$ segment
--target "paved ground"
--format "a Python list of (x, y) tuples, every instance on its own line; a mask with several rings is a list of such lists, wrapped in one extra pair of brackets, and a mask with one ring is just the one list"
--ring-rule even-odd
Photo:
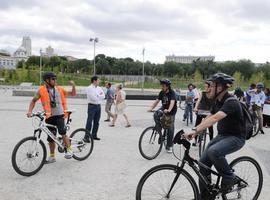
[[(56, 199), (61, 200), (122, 200), (135, 199), (135, 192), (138, 181), (145, 171), (158, 164), (171, 163), (176, 164), (177, 160), (173, 156), (163, 152), (158, 158), (153, 161), (147, 161), (140, 156), (138, 149), (138, 139), (140, 134), (145, 127), (153, 124), (151, 113), (146, 113), (147, 106), (152, 103), (148, 101), (129, 101), (128, 113), (132, 123), (132, 127), (128, 129), (124, 128), (124, 122), (121, 117), (115, 128), (109, 128), (107, 123), (104, 123), (105, 114), (103, 112), (99, 133), (102, 140), (95, 143), (94, 151), (90, 158), (82, 162), (71, 160), (65, 160), (62, 154), (57, 154), (57, 162), (51, 165), (47, 165), (35, 176), (26, 178), (16, 174), (11, 165), (11, 153), (16, 143), (24, 137), (32, 135), (32, 123), (31, 119), (27, 119), (25, 115), (30, 99), (29, 97), (12, 97), (10, 91), (6, 91), (0, 90), (0, 131), (1, 135), (0, 146), (0, 200), (52, 200)], [(264, 200), (268, 200), (270, 195), (269, 187), (270, 185), (270, 159), (269, 155), (270, 149), (269, 143), (270, 139), (270, 130), (266, 130), (266, 134), (258, 136), (250, 141), (243, 149), (232, 156), (227, 157), (230, 160), (240, 155), (248, 155), (257, 159), (262, 166), (264, 174), (264, 186), (260, 199)], [(84, 99), (69, 99), (70, 107), (78, 110), (73, 116), (73, 129), (85, 126), (86, 116), (86, 103)], [(180, 120), (180, 113), (178, 113), (176, 121), (178, 130), (186, 127)], [(197, 155), (196, 149), (192, 149), (192, 154)]]

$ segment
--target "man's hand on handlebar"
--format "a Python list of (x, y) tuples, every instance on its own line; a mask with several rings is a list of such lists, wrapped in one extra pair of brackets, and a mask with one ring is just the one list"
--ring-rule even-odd
[(197, 133), (194, 131), (189, 133), (185, 133), (181, 136), (184, 138), (188, 140), (191, 140), (197, 136)]
[(32, 117), (32, 112), (29, 112), (26, 114), (28, 118)]

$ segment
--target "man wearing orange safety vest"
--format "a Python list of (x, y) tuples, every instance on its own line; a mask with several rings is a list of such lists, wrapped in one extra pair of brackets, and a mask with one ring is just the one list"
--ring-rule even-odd
[[(66, 135), (65, 116), (65, 110), (67, 110), (67, 105), (66, 96), (75, 96), (76, 94), (75, 84), (74, 81), (69, 81), (72, 86), (72, 91), (68, 92), (61, 87), (56, 85), (56, 75), (52, 72), (47, 72), (43, 75), (43, 79), (45, 84), (39, 88), (31, 102), (29, 106), (29, 111), (28, 109), (27, 117), (31, 117), (36, 102), (40, 99), (44, 111), (46, 115), (46, 123), (56, 126), (60, 135), (62, 135), (63, 141), (67, 149), (64, 157), (68, 159), (72, 158), (73, 154), (68, 136)], [(48, 139), (50, 151), (50, 155), (46, 163), (51, 163), (55, 162), (55, 143), (49, 136)], [(48, 127), (52, 133), (56, 134), (53, 128)]]

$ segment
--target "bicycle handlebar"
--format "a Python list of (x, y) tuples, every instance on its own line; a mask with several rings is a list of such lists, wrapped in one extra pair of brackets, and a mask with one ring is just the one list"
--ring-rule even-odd
[(190, 150), (191, 144), (187, 139), (183, 138), (183, 134), (186, 133), (182, 130), (180, 130), (175, 136), (173, 140), (174, 145), (175, 144), (176, 144), (182, 145), (181, 144), (187, 149), (185, 150)]

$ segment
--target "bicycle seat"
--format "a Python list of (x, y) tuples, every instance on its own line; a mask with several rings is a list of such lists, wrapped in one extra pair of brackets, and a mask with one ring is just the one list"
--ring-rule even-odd
[(68, 110), (63, 111), (66, 113), (69, 113), (70, 114), (75, 112), (77, 110), (72, 109), (74, 110), (70, 109)]

